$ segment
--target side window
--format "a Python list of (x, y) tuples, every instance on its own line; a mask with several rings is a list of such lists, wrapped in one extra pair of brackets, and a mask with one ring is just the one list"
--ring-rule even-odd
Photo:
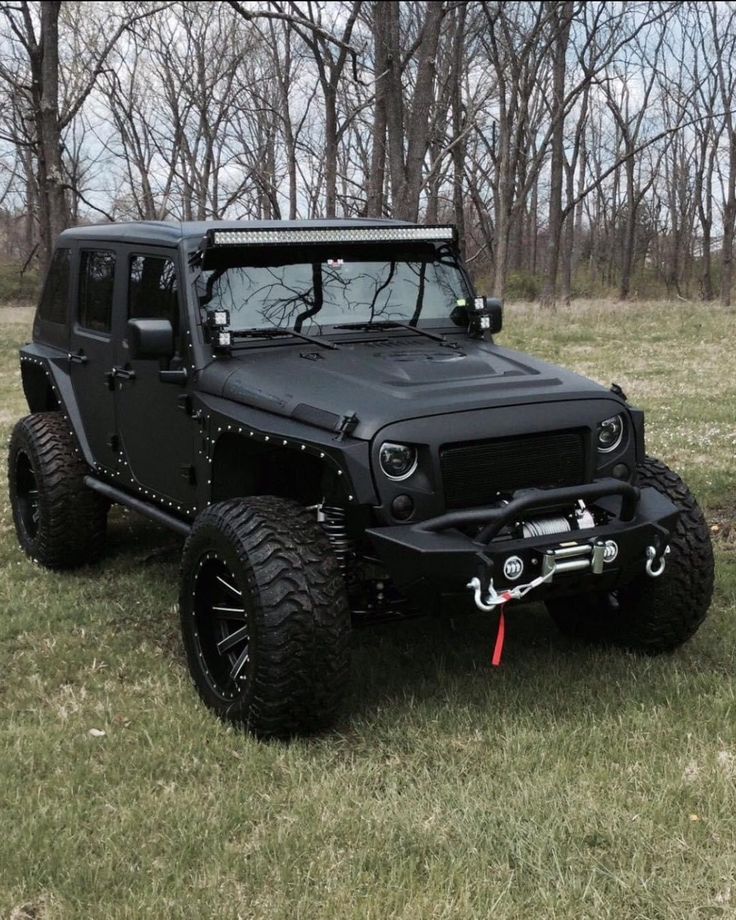
[(174, 261), (169, 258), (157, 256), (137, 256), (131, 257), (128, 293), (128, 318), (155, 319), (169, 319), (176, 335), (178, 329), (178, 305), (176, 272)]
[(111, 328), (111, 322), (115, 264), (115, 252), (103, 250), (81, 252), (80, 267), (79, 308), (79, 321), (82, 326), (93, 331), (108, 333)]
[(38, 310), (38, 317), (45, 321), (62, 324), (66, 322), (67, 316), (67, 304), (69, 292), (69, 285), (71, 253), (69, 248), (57, 248), (53, 256), (47, 276)]

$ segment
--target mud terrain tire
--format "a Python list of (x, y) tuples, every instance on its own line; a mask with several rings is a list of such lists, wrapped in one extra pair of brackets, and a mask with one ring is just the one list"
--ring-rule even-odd
[(43, 412), (29, 415), (17, 422), (10, 438), (8, 469), (10, 500), (19, 543), (26, 554), (44, 566), (53, 569), (71, 568), (98, 560), (104, 549), (108, 502), (84, 485), (84, 478), (88, 469), (69, 430), (69, 425), (58, 412)]
[(197, 517), (183, 552), (180, 603), (182, 634), (192, 680), (204, 702), (222, 718), (242, 724), (260, 737), (284, 737), (321, 730), (335, 721), (349, 678), (350, 613), (343, 578), (328, 541), (314, 514), (295, 502), (267, 496), (224, 501), (211, 506)]
[(681, 514), (671, 541), (664, 573), (658, 578), (650, 578), (644, 572), (631, 583), (613, 593), (587, 595), (554, 600), (547, 603), (550, 614), (564, 634), (597, 642), (606, 642), (645, 652), (654, 653), (673, 650), (691, 638), (705, 619), (711, 602), (714, 580), (714, 560), (708, 526), (695, 499), (679, 476), (657, 459), (647, 458), (638, 466), (638, 486), (652, 487), (671, 500), (680, 510)]

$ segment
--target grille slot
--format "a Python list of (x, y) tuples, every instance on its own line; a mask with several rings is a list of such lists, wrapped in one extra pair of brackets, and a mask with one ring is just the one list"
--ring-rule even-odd
[(447, 508), (469, 507), (491, 503), (498, 492), (509, 493), (518, 489), (538, 487), (557, 487), (585, 483), (585, 443), (582, 431), (568, 431), (501, 439), (458, 443), (444, 446), (439, 453)]

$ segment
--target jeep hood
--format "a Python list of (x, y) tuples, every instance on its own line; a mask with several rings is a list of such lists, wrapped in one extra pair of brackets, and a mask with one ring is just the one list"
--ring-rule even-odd
[(352, 436), (369, 440), (383, 426), (403, 420), (503, 406), (612, 396), (606, 389), (580, 376), (527, 355), (481, 341), (461, 339), (457, 349), (406, 335), (341, 344), (334, 350), (293, 342), (237, 349), (231, 357), (214, 362), (201, 373), (200, 388), (206, 392), (329, 430), (338, 430), (342, 418), (355, 414), (357, 421)]

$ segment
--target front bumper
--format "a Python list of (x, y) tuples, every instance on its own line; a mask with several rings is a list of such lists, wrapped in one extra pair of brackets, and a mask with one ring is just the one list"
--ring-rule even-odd
[[(556, 567), (555, 573), (534, 595), (575, 594), (593, 590), (612, 590), (643, 573), (653, 548), (655, 565), (665, 552), (680, 513), (675, 505), (653, 488), (640, 489), (615, 479), (604, 479), (594, 483), (561, 489), (527, 490), (502, 507), (464, 509), (412, 524), (373, 528), (367, 532), (397, 587), (407, 592), (455, 593), (465, 588), (469, 580), (477, 576), (485, 586), (492, 578), (497, 590), (514, 587)], [(611, 515), (606, 525), (521, 539), (503, 538), (504, 527), (570, 507), (582, 499), (589, 508), (599, 508)], [(512, 580), (504, 575), (504, 565), (511, 556), (521, 560), (521, 573)], [(615, 558), (603, 562), (602, 547), (611, 540), (617, 547)], [(469, 536), (459, 528), (478, 528), (476, 536)]]

